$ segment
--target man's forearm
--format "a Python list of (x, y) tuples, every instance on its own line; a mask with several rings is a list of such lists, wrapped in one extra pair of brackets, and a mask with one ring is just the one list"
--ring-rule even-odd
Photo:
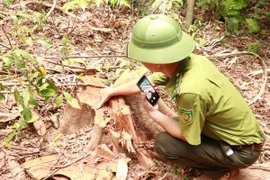
[(171, 135), (177, 138), (181, 139), (185, 141), (188, 141), (182, 135), (181, 133), (180, 126), (179, 122), (167, 116), (159, 111), (154, 111), (149, 113), (150, 118), (151, 118), (155, 121), (161, 126)]
[(138, 80), (135, 80), (131, 81), (125, 84), (118, 86), (114, 88), (113, 87), (112, 93), (111, 95), (113, 96), (124, 95), (139, 94), (141, 91), (137, 85)]

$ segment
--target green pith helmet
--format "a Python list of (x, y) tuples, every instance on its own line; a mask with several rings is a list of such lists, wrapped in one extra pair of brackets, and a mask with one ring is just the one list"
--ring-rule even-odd
[(155, 64), (167, 64), (179, 61), (184, 59), (189, 56), (192, 52), (194, 48), (194, 42), (191, 36), (182, 31), (179, 24), (172, 18), (166, 15), (160, 14), (153, 14), (144, 17), (137, 22), (134, 27), (132, 32), (132, 36), (130, 41), (128, 45), (128, 57), (140, 62)]

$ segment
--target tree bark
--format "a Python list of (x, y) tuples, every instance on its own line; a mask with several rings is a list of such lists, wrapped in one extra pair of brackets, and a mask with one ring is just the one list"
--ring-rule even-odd
[(188, 0), (187, 5), (186, 17), (186, 21), (188, 25), (192, 25), (193, 23), (194, 14), (194, 10), (195, 0)]

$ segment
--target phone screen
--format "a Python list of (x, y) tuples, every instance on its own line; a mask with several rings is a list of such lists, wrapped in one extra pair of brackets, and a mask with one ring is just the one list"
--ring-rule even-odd
[(151, 84), (149, 80), (148, 80), (146, 76), (143, 76), (139, 81), (137, 84), (138, 86), (141, 90), (145, 94), (147, 99), (150, 103), (150, 104), (154, 106), (156, 104), (160, 97), (154, 88)]

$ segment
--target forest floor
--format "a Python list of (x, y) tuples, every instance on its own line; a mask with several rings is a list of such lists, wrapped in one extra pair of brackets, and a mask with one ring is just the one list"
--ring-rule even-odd
[[(79, 81), (74, 74), (70, 73), (73, 67), (86, 65), (95, 69), (103, 69), (103, 71), (96, 71), (96, 75), (107, 82), (111, 81), (120, 72), (133, 66), (126, 59), (112, 56), (123, 56), (124, 48), (129, 39), (132, 28), (141, 15), (136, 15), (125, 8), (118, 8), (112, 9), (107, 6), (101, 6), (99, 9), (94, 5), (86, 9), (84, 13), (74, 17), (70, 14), (60, 13), (59, 9), (55, 8), (42, 28), (31, 24), (31, 19), (24, 21), (24, 25), (30, 28), (38, 39), (46, 37), (52, 44), (46, 48), (40, 41), (33, 41), (31, 46), (24, 45), (20, 47), (30, 52), (40, 61), (44, 63), (47, 70), (47, 76), (60, 86), (62, 92), (69, 92), (73, 96), (85, 88), (71, 85), (62, 85)], [(239, 90), (254, 112), (260, 125), (264, 132), (267, 140), (258, 161), (248, 169), (244, 170), (239, 179), (265, 180), (270, 178), (270, 81), (268, 77), (270, 73), (270, 31), (259, 34), (226, 35), (224, 24), (212, 21), (197, 23), (195, 39), (197, 43), (195, 53), (207, 56), (218, 68)], [(71, 148), (75, 152), (86, 144), (88, 133), (92, 127), (85, 127), (74, 134), (64, 135), (55, 134), (54, 137), (48, 137), (39, 131), (31, 124), (22, 130), (18, 140), (11, 141), (11, 147), (6, 147), (4, 142), (12, 131), (12, 126), (19, 117), (19, 113), (14, 96), (7, 93), (5, 102), (0, 104), (0, 138), (1, 142), (0, 163), (0, 180), (14, 179), (25, 170), (20, 166), (28, 160), (53, 154), (70, 152)], [(190, 179), (198, 174), (195, 170), (170, 165), (160, 162), (156, 162), (156, 166), (148, 169), (142, 168), (131, 160), (128, 164), (128, 179)], [(8, 8), (4, 8), (0, 1), (0, 12), (2, 16), (0, 24), (8, 34), (13, 30), (14, 25), (10, 15), (19, 10), (25, 13), (31, 13), (35, 11), (46, 14), (51, 6), (43, 3), (33, 3), (25, 4), (18, 2)], [(58, 120), (62, 117), (66, 106), (55, 107), (54, 103), (45, 104), (40, 102), (36, 111), (44, 122), (45, 134), (58, 128)], [(68, 34), (68, 56), (82, 56), (82, 58), (61, 59), (62, 38), (64, 34)], [(247, 43), (259, 41), (259, 57), (247, 52)], [(169, 107), (174, 107), (167, 95), (162, 95)], [(4, 83), (17, 84), (17, 79), (7, 79)], [(9, 42), (1, 31), (0, 42)], [(184, 15), (179, 12), (179, 22), (183, 23)], [(22, 179), (33, 179), (26, 172)], [(108, 72), (104, 70), (107, 64), (111, 65)], [(0, 46), (0, 53), (6, 52), (5, 48)], [(60, 140), (68, 145), (62, 146), (58, 144)], [(64, 67), (59, 65), (64, 62), (69, 65)], [(183, 29), (192, 33), (192, 28)], [(64, 73), (57, 73), (56, 68)], [(64, 4), (56, 4), (60, 6)]]

